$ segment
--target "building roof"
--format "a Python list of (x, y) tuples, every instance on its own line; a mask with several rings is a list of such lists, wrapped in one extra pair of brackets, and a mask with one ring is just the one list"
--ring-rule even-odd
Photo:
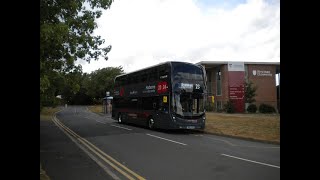
[[(241, 62), (239, 61), (201, 61), (197, 63), (194, 64), (199, 64), (204, 65), (202, 64), (207, 65), (205, 64), (209, 65), (213, 65), (228, 64), (228, 62)], [(244, 64), (254, 64), (269, 65), (280, 65), (280, 62), (252, 62), (244, 61), (243, 60)]]

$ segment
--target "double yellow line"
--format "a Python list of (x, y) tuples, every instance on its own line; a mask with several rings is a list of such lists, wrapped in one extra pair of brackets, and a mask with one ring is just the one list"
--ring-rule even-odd
[(107, 163), (116, 170), (124, 176), (131, 180), (135, 180), (136, 179), (140, 180), (144, 180), (146, 179), (142, 177), (126, 167), (104, 152), (102, 151), (97, 147), (85, 139), (81, 137), (66, 126), (62, 123), (56, 118), (56, 115), (54, 115), (52, 119), (55, 124), (60, 127), (71, 136), (75, 138), (83, 145), (89, 149), (93, 153), (99, 157), (105, 162)]

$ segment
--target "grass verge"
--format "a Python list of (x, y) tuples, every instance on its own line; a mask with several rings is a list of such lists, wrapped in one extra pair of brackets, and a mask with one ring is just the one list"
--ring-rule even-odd
[(54, 107), (56, 108), (48, 107), (44, 107), (40, 113), (40, 120), (51, 120), (51, 118), (55, 112), (59, 112), (57, 111), (61, 110), (61, 107)]
[(48, 177), (46, 173), (42, 168), (40, 163), (40, 180), (50, 180), (50, 179), (49, 175)]
[(88, 108), (91, 112), (98, 113), (103, 113), (103, 106), (101, 105), (91, 105), (93, 106), (88, 106)]
[(205, 132), (209, 133), (225, 135), (251, 139), (280, 144), (280, 115), (276, 114), (237, 114), (215, 113), (206, 113), (206, 120), (207, 118)]

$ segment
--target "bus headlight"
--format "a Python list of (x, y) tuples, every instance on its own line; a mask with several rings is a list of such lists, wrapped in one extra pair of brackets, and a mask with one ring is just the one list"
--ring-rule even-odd
[(175, 122), (176, 121), (176, 117), (174, 116), (172, 116), (173, 121)]

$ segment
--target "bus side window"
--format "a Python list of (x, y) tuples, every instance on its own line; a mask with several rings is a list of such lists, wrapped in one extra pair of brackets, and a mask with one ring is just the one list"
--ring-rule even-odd
[(137, 72), (136, 75), (136, 83), (138, 84), (142, 82), (142, 73), (141, 72)]
[(127, 81), (126, 85), (130, 85), (131, 83), (131, 76), (129, 76), (127, 77)]
[(122, 86), (127, 85), (126, 78), (126, 76), (121, 76), (119, 79), (119, 85)]
[(132, 84), (136, 84), (139, 83), (140, 80), (138, 72), (137, 72), (133, 74), (131, 81)]
[(153, 105), (153, 97), (142, 97), (141, 99), (142, 103), (141, 101), (142, 107), (142, 109), (147, 110), (154, 110)]
[(142, 72), (141, 77), (141, 83), (143, 83), (147, 81), (147, 74), (144, 72)]
[(157, 80), (158, 73), (157, 68), (150, 68), (152, 69), (148, 70), (148, 75), (149, 73), (148, 77), (149, 75), (148, 81), (152, 82)]
[(114, 81), (114, 88), (116, 88), (120, 85), (118, 85), (118, 80), (116, 78)]

